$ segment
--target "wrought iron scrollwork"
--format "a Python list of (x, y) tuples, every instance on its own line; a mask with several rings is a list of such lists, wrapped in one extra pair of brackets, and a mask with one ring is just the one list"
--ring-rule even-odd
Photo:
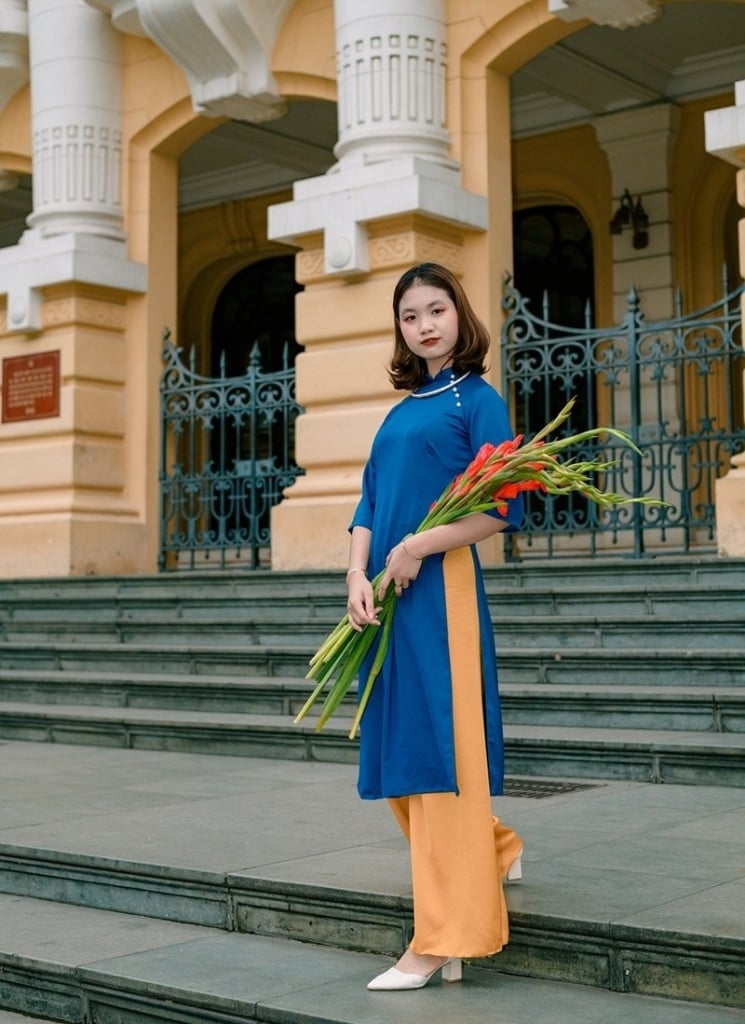
[(192, 349), (187, 366), (179, 349), (166, 333), (163, 353), (164, 367), (160, 383), (162, 441), (160, 483), (161, 503), (161, 568), (223, 567), (229, 562), (241, 562), (257, 569), (270, 550), (270, 509), (280, 501), (283, 493), (303, 471), (294, 462), (294, 423), (302, 409), (295, 400), (295, 374), (285, 345), (281, 370), (264, 373), (258, 344), (253, 347), (246, 373), (239, 377), (226, 377), (224, 356), (218, 378), (205, 377), (196, 372), (196, 354)]
[(593, 328), (588, 308), (583, 329), (552, 324), (546, 302), (536, 315), (507, 277), (502, 305), (506, 315), (502, 333), (503, 383), (517, 430), (530, 436), (571, 397), (579, 399), (565, 430), (569, 433), (605, 424), (624, 430), (644, 453), (641, 459), (613, 439), (589, 445), (578, 455), (618, 461), (615, 467), (607, 471), (601, 485), (624, 495), (657, 497), (668, 506), (621, 506), (601, 512), (579, 498), (557, 499), (533, 493), (529, 497), (522, 539), (516, 540), (520, 556), (611, 553), (614, 549), (638, 556), (655, 548), (687, 551), (712, 544), (715, 537), (715, 480), (727, 471), (733, 454), (745, 449), (745, 424), (742, 405), (742, 376), (745, 369), (740, 304), (745, 285), (729, 291), (725, 273), (722, 300), (692, 314), (684, 314), (680, 292), (675, 295), (675, 315), (666, 321), (646, 322), (635, 288), (629, 292), (626, 315), (617, 327)]

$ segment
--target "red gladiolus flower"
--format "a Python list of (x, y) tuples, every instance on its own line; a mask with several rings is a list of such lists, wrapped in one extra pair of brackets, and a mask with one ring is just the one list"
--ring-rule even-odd
[(496, 502), (503, 500), (507, 500), (515, 498), (523, 488), (521, 483), (512, 482), (503, 484), (494, 494), (492, 499)]
[[(666, 505), (660, 500), (643, 497), (629, 497), (599, 490), (591, 486), (591, 475), (598, 465), (604, 468), (615, 463), (574, 462), (567, 470), (558, 457), (570, 443), (586, 443), (588, 439), (611, 434), (641, 454), (628, 436), (614, 428), (594, 428), (572, 437), (546, 442), (543, 438), (570, 417), (572, 401), (540, 433), (537, 438), (523, 445), (523, 434), (495, 446), (489, 443), (483, 444), (471, 462), (430, 506), (429, 512), (415, 532), (421, 532), (491, 508), (504, 517), (509, 513), (509, 501), (523, 492), (548, 490), (547, 480), (553, 494), (581, 493), (602, 508), (637, 502), (650, 505)], [(354, 630), (346, 614), (312, 658), (307, 678), (316, 680), (316, 686), (295, 719), (300, 722), (327, 689), (316, 729), (320, 729), (339, 706), (371, 647), (378, 628), (369, 624), (361, 633)], [(379, 612), (380, 640), (349, 736), (354, 738), (390, 643), (391, 627), (397, 599), (394, 592), (389, 589), (381, 600)], [(382, 568), (371, 584), (375, 594), (386, 571)]]
[(483, 467), (487, 461), (497, 449), (495, 445), (488, 442), (481, 446), (477, 454), (465, 471), (465, 476), (469, 478), (476, 476)]
[[(459, 487), (463, 479), (465, 474), (463, 473), (458, 475), (453, 479), (444, 493), (443, 497), (457, 496), (459, 492)], [(430, 510), (437, 505), (436, 501)]]

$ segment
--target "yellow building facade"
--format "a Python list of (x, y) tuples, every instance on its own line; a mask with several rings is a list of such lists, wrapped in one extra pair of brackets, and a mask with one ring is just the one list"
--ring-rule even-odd
[[(4, 577), (150, 573), (180, 563), (162, 552), (161, 476), (170, 456), (160, 406), (164, 332), (193, 357), (193, 369), (204, 377), (219, 375), (218, 351), (236, 345), (227, 373), (260, 342), (265, 353), (291, 335), (299, 417), (294, 425), (294, 458), (303, 471), (273, 507), (267, 561), (274, 569), (337, 569), (346, 565), (347, 533), (372, 435), (394, 400), (386, 372), (392, 337), (390, 300), (395, 282), (407, 265), (432, 259), (456, 269), (495, 342), (490, 377), (501, 388), (500, 339), (504, 274), (515, 272), (517, 236), (528, 259), (549, 211), (566, 209), (585, 227), (595, 324), (612, 325), (623, 316), (629, 288), (637, 287), (647, 319), (672, 317), (679, 286), (689, 309), (705, 308), (721, 297), (723, 264), (737, 281), (745, 268), (745, 82), (736, 86), (745, 55), (745, 2), (622, 0), (257, 0), (222, 4), (211, 14), (191, 0), (0, 0), (0, 370), (4, 379), (0, 430), (0, 572)], [(717, 547), (722, 554), (745, 555), (745, 457), (737, 454), (716, 483)], [(626, 194), (645, 208), (647, 241), (640, 247), (628, 229), (613, 234), (608, 226)], [(726, 401), (742, 410), (742, 378)]]

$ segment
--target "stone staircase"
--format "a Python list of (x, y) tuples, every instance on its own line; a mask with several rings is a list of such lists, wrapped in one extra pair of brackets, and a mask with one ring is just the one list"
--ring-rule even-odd
[[(304, 677), (309, 658), (344, 609), (344, 588), (339, 576), (315, 573), (226, 574), (137, 578), (0, 582), (0, 738), (352, 763), (357, 758), (356, 744), (347, 739), (348, 721), (342, 714), (319, 733), (310, 720), (297, 727), (292, 722), (310, 688)], [(508, 768), (511, 774), (745, 786), (745, 561), (690, 558), (643, 561), (530, 563), (487, 570), (486, 579), (498, 649)]]
[[(509, 772), (517, 783), (509, 815), (528, 841), (527, 878), (509, 892), (512, 938), (504, 954), (468, 966), (467, 986), (442, 986), (382, 1003), (364, 991), (364, 982), (409, 940), (411, 912), (405, 852), (382, 804), (359, 806), (353, 786), (355, 753), (344, 714), (320, 733), (291, 721), (307, 695), (306, 662), (344, 608), (344, 582), (329, 574), (232, 574), (118, 579), (0, 581), (0, 1024), (16, 1024), (15, 1013), (77, 1024), (300, 1024), (444, 1021), (584, 1024), (736, 1024), (745, 1006), (745, 932), (742, 927), (743, 847), (732, 832), (745, 813), (745, 561), (688, 558), (612, 563), (561, 562), (495, 568), (485, 574), (498, 646)], [(520, 781), (552, 790), (551, 800), (520, 799)]]

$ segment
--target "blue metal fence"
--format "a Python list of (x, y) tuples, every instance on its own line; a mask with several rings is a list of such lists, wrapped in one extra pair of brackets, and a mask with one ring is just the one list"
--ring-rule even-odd
[[(589, 308), (582, 329), (553, 324), (546, 301), (538, 315), (508, 281), (502, 303), (507, 314), (502, 333), (503, 386), (517, 431), (530, 437), (572, 397), (577, 400), (565, 433), (606, 424), (624, 430), (644, 452), (641, 459), (610, 437), (585, 446), (576, 456), (618, 461), (599, 483), (622, 494), (657, 497), (670, 504), (665, 507), (630, 505), (602, 511), (578, 497), (559, 498), (529, 493), (523, 531), (507, 540), (509, 557), (630, 555), (707, 549), (715, 542), (715, 479), (727, 472), (732, 455), (745, 449), (745, 423), (742, 400), (745, 365), (740, 305), (745, 285), (728, 292), (725, 279), (724, 299), (692, 314), (684, 315), (679, 294), (673, 319), (646, 323), (635, 289), (629, 293), (627, 312), (619, 326), (593, 328)], [(161, 384), (161, 569), (221, 567), (239, 562), (253, 568), (268, 564), (271, 508), (302, 471), (294, 462), (294, 425), (301, 408), (295, 400), (295, 373), (285, 351), (281, 370), (265, 373), (255, 345), (245, 376), (226, 377), (224, 358), (217, 379), (197, 374), (193, 349), (187, 366), (180, 351), (166, 336)]]
[(267, 564), (270, 546), (270, 510), (281, 498), (282, 493), (303, 471), (294, 462), (294, 425), (301, 408), (295, 400), (295, 373), (285, 345), (282, 368), (275, 372), (263, 372), (258, 344), (253, 347), (246, 373), (239, 377), (226, 377), (224, 353), (218, 378), (201, 377), (195, 370), (196, 353), (192, 348), (188, 367), (182, 360), (181, 352), (166, 335), (163, 355), (165, 366), (160, 385), (162, 442), (160, 476), (161, 512), (160, 569), (224, 568), (227, 564), (243, 564), (253, 569)]
[(575, 454), (619, 461), (600, 481), (605, 488), (627, 495), (656, 497), (669, 503), (668, 507), (629, 505), (601, 511), (582, 498), (555, 498), (534, 493), (529, 495), (524, 531), (507, 542), (509, 557), (611, 554), (615, 552), (631, 555), (707, 549), (715, 543), (715, 479), (727, 472), (732, 455), (745, 449), (742, 400), (744, 359), (740, 302), (745, 286), (729, 291), (725, 275), (722, 300), (693, 314), (684, 315), (680, 293), (676, 297), (674, 318), (646, 323), (635, 289), (629, 293), (627, 312), (619, 326), (595, 329), (589, 307), (582, 329), (553, 324), (545, 300), (541, 312), (532, 312), (519, 292), (506, 281), (503, 302), (506, 318), (502, 334), (503, 385), (518, 432), (531, 436), (574, 396), (578, 400), (563, 433), (604, 425), (623, 429), (644, 452), (641, 459), (611, 438), (587, 445)]

